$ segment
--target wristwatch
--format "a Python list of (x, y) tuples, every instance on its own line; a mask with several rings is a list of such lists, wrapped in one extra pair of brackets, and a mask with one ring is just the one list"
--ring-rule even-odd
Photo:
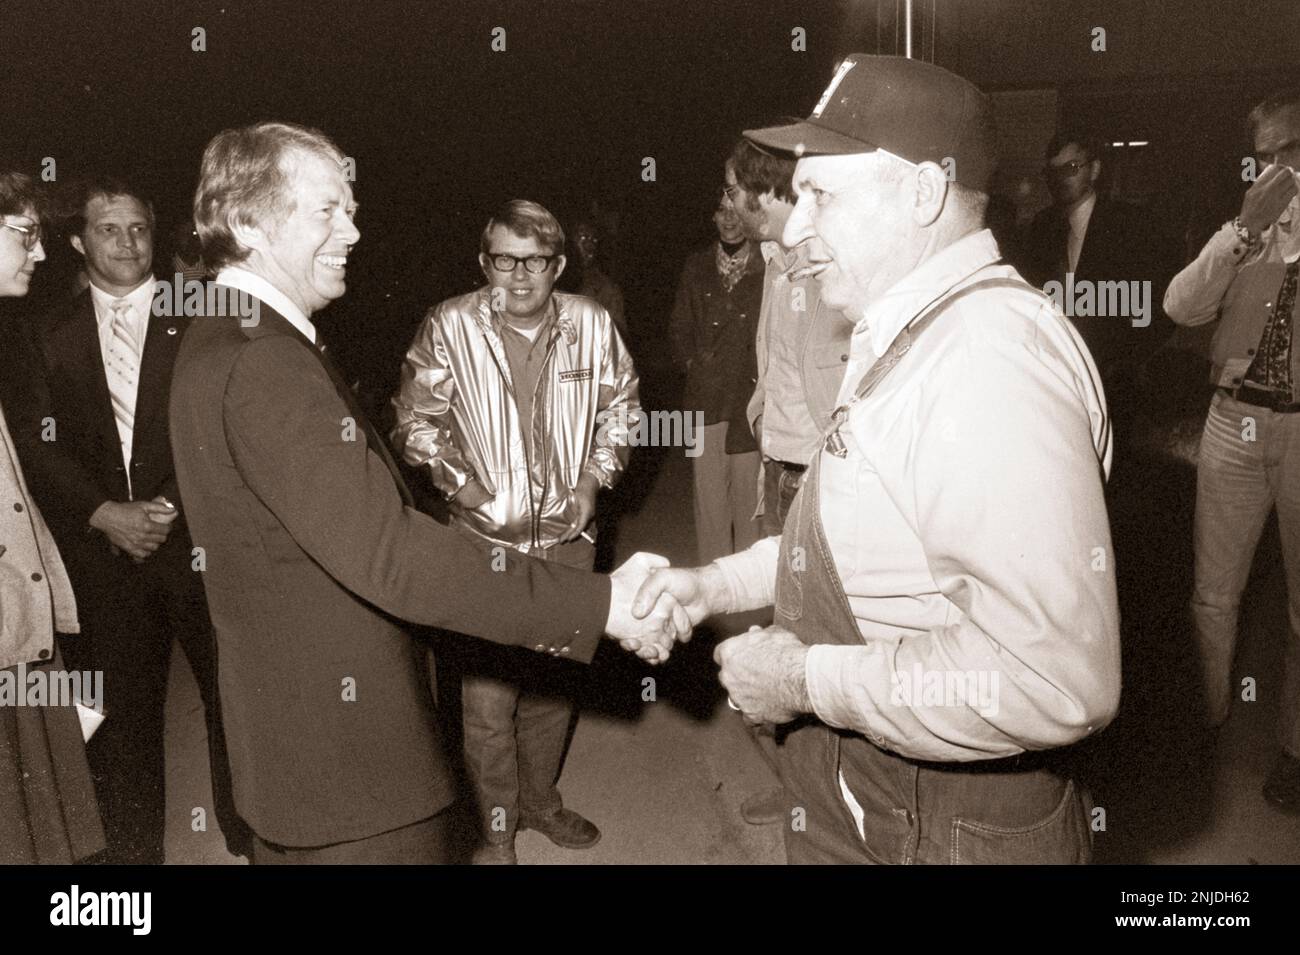
[(1238, 239), (1246, 245), (1248, 249), (1258, 245), (1261, 241), (1261, 235), (1252, 235), (1246, 227), (1241, 222), (1239, 217), (1235, 217), (1231, 224), (1234, 231)]

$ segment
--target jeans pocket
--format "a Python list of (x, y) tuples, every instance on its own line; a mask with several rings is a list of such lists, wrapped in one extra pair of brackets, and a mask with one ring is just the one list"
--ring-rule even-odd
[(955, 864), (1086, 864), (1090, 857), (1091, 844), (1086, 812), (1073, 780), (1069, 780), (1059, 804), (1045, 819), (1023, 827), (999, 827), (960, 817), (953, 817), (950, 844), (950, 863)]
[(798, 534), (797, 523), (800, 514), (793, 510), (788, 516), (779, 555), (779, 563), (776, 582), (774, 607), (777, 623), (801, 620), (803, 601), (803, 580), (806, 569), (807, 555), (802, 545), (786, 544), (785, 540), (802, 541), (802, 536)]

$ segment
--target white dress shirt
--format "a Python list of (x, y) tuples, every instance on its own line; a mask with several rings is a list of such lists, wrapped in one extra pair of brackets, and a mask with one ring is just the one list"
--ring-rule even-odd
[[(1119, 703), (1119, 637), (1114, 566), (1102, 481), (1110, 463), (1111, 436), (1097, 372), (1077, 332), (1059, 312), (1018, 291), (993, 289), (959, 300), (918, 339), (911, 352), (868, 399), (853, 405), (844, 429), (845, 459), (821, 452), (820, 516), (863, 645), (814, 645), (807, 654), (805, 674), (813, 711), (826, 724), (855, 731), (897, 754), (925, 760), (970, 761), (1065, 745), (1107, 725)], [(990, 231), (967, 236), (926, 261), (872, 304), (855, 327), (842, 402), (906, 323), (1000, 255)], [(997, 685), (995, 706), (915, 705), (897, 701), (896, 685), (911, 679), (918, 672), (983, 674), (987, 686)], [(773, 602), (779, 537), (717, 562), (730, 583), (730, 609)], [(979, 277), (1015, 277), (1014, 268), (984, 268)]]
[(1080, 258), (1088, 227), (1098, 196), (1093, 192), (1085, 199), (1074, 207), (1068, 214), (1069, 232), (1067, 243), (1069, 272), (1075, 272)]
[[(114, 318), (111, 306), (121, 298), (125, 298), (130, 307), (123, 321), (134, 343), (133, 354), (137, 369), (141, 367), (156, 283), (152, 275), (125, 296), (116, 296), (101, 289), (92, 282), (89, 286), (97, 324), (97, 329), (102, 361), (107, 369), (111, 359), (109, 349), (114, 336), (112, 330)], [(133, 428), (124, 423), (120, 418), (115, 418), (121, 444), (124, 465), (129, 479), (133, 444)]]
[(313, 343), (317, 345), (317, 331), (314, 325), (296, 304), (266, 279), (248, 270), (233, 266), (227, 266), (218, 273), (214, 280), (218, 284), (239, 290), (253, 296), (280, 314)]

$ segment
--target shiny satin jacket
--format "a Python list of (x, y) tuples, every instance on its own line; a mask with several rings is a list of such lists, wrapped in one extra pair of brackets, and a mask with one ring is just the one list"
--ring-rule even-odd
[(604, 488), (612, 486), (626, 462), (629, 430), (639, 421), (638, 378), (629, 353), (604, 308), (586, 297), (553, 291), (556, 314), (533, 401), (533, 456), (524, 442), (510, 367), (499, 332), (503, 319), (492, 311), (487, 287), (446, 301), (429, 312), (406, 355), (397, 397), (393, 444), (411, 466), (429, 466), (434, 484), (450, 496), (459, 492), (473, 476), (494, 497), (475, 509), (466, 508), (451, 500), (452, 515), (482, 536), (524, 551), (554, 544), (575, 515), (572, 492), (584, 470), (591, 473)]

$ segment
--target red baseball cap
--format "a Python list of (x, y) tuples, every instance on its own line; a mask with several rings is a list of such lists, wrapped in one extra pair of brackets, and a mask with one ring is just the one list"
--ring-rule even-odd
[(851, 54), (840, 63), (830, 83), (808, 119), (795, 124), (744, 131), (744, 136), (764, 148), (805, 156), (854, 154), (882, 150), (915, 163), (929, 161), (944, 165), (951, 162), (954, 182), (987, 193), (996, 161), (996, 145), (991, 103), (987, 96), (968, 81), (947, 70), (924, 61), (894, 56)]

